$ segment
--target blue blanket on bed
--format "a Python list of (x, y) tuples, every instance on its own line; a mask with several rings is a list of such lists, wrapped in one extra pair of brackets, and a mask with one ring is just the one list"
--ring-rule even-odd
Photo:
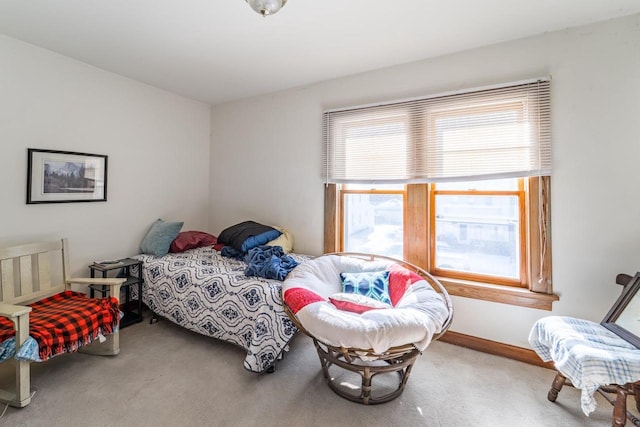
[(263, 245), (250, 249), (244, 257), (239, 251), (227, 246), (222, 248), (221, 255), (234, 258), (247, 262), (247, 266), (244, 272), (245, 276), (256, 276), (283, 281), (289, 272), (299, 264), (293, 258), (285, 254), (281, 246), (273, 246)]
[(224, 246), (221, 250), (221, 255), (227, 257), (242, 261), (244, 261), (245, 255), (244, 253), (230, 246)]

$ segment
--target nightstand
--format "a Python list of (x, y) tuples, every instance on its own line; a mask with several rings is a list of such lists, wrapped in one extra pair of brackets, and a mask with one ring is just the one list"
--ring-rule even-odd
[[(120, 321), (120, 329), (143, 320), (142, 311), (142, 289), (143, 285), (142, 270), (142, 261), (130, 258), (124, 258), (113, 264), (93, 264), (88, 266), (90, 270), (90, 274), (92, 278), (96, 277), (96, 272), (101, 273), (101, 277), (108, 277), (108, 272), (114, 270), (118, 270), (117, 277), (126, 277), (126, 281), (121, 287), (125, 292), (125, 303), (121, 305), (124, 315)], [(94, 285), (89, 285), (90, 291), (90, 296), (93, 297), (95, 292), (99, 292), (103, 298), (108, 294), (108, 289), (106, 286)], [(138, 286), (138, 295), (137, 306), (132, 307), (130, 286)], [(133, 276), (130, 269), (137, 265), (137, 274)]]

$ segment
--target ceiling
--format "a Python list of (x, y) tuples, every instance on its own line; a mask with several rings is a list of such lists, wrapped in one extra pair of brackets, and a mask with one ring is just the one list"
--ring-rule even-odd
[(257, 14), (242, 0), (1, 0), (0, 5), (0, 33), (137, 80), (211, 104), (216, 104), (417, 60), (640, 12), (640, 0), (385, 0), (292, 0), (277, 14), (264, 18)]

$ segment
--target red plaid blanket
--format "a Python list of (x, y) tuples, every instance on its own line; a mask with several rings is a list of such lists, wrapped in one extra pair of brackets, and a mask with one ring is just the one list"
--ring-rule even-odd
[[(84, 294), (71, 291), (65, 291), (31, 304), (32, 311), (29, 315), (29, 335), (37, 341), (39, 346), (39, 355), (42, 361), (63, 353), (76, 351), (81, 347), (90, 343), (100, 335), (106, 336), (113, 332), (119, 323), (119, 307), (116, 299), (111, 297), (96, 299), (89, 298)], [(13, 337), (15, 333), (12, 321), (0, 316), (0, 342)]]

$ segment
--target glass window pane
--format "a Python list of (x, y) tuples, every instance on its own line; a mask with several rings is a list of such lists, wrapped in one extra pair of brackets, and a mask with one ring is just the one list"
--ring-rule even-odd
[(452, 191), (468, 191), (472, 190), (481, 191), (518, 191), (518, 182), (519, 178), (508, 178), (506, 179), (484, 180), (439, 183), (435, 186), (437, 190)]
[(520, 258), (519, 205), (517, 196), (436, 195), (436, 245), (435, 260), (436, 268), (517, 279), (519, 278)]
[(350, 190), (363, 190), (367, 191), (374, 190), (400, 190), (400, 191), (404, 190), (404, 184), (355, 184), (352, 183), (348, 184), (343, 184), (343, 188)]
[(403, 259), (403, 194), (344, 194), (344, 251), (371, 253)]

